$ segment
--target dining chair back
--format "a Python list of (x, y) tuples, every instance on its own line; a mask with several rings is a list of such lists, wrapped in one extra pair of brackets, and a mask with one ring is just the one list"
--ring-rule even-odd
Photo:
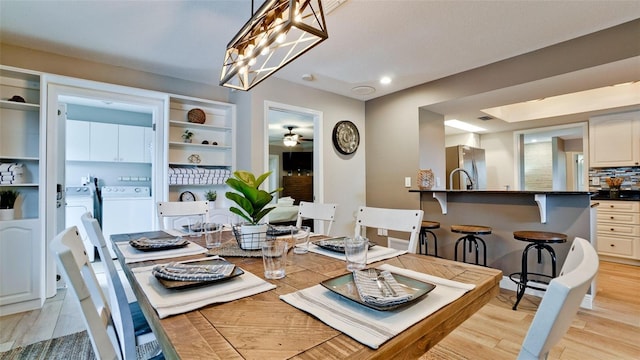
[(85, 252), (81, 238), (75, 225), (64, 230), (53, 239), (50, 247), (56, 259), (59, 268), (63, 274), (73, 294), (79, 303), (83, 320), (87, 329), (96, 358), (101, 359), (123, 359), (112, 319), (112, 314), (101, 290), (100, 285)]
[[(418, 236), (420, 229), (424, 211), (420, 210), (396, 209), (378, 208), (361, 206), (357, 213), (356, 219), (355, 236), (361, 235), (362, 227), (370, 227), (387, 230), (406, 232), (410, 234), (407, 250), (411, 253), (416, 253), (418, 242)], [(389, 237), (387, 235), (388, 246), (391, 246)]]
[(98, 253), (102, 263), (105, 268), (107, 284), (108, 303), (111, 311), (113, 321), (119, 341), (122, 352), (125, 359), (132, 359), (136, 357), (136, 346), (145, 343), (155, 340), (149, 325), (144, 317), (137, 301), (129, 303), (126, 293), (125, 286), (109, 253), (107, 247), (102, 231), (97, 219), (93, 218), (89, 211), (81, 216), (81, 220), (85, 228), (87, 235), (93, 246), (98, 249)]
[[(301, 227), (303, 219), (312, 219), (318, 221), (314, 221), (314, 225), (313, 232), (317, 234), (329, 235), (331, 231), (331, 228), (335, 218), (335, 213), (337, 206), (336, 204), (320, 203), (300, 201), (299, 205), (299, 209), (296, 223), (296, 227)], [(316, 226), (318, 223), (320, 226)]]
[(517, 359), (520, 360), (546, 359), (551, 348), (562, 338), (569, 328), (574, 317), (577, 312), (583, 298), (597, 273), (599, 262), (598, 256), (592, 245), (585, 239), (576, 236), (558, 277), (551, 280), (530, 326)]
[(157, 211), (158, 221), (162, 230), (171, 229), (175, 229), (180, 226), (192, 224), (199, 222), (203, 224), (207, 222), (209, 209), (209, 201), (187, 201), (183, 202), (157, 202)]

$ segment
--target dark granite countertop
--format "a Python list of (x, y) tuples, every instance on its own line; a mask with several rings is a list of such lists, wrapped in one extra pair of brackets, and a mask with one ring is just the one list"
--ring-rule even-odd
[(466, 193), (471, 194), (483, 194), (506, 195), (540, 194), (551, 195), (590, 195), (595, 193), (587, 191), (531, 191), (509, 190), (457, 190), (435, 189), (426, 190), (414, 189), (410, 189), (409, 192), (430, 192), (439, 193), (462, 194)]
[(640, 190), (619, 190), (619, 198), (611, 198), (609, 194), (609, 190), (601, 190), (593, 194), (591, 198), (593, 200), (602, 200), (625, 201), (640, 201)]

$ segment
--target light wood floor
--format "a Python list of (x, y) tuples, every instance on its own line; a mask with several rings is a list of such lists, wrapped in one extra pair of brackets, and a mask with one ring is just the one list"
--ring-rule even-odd
[[(640, 267), (601, 262), (597, 283), (597, 293), (593, 310), (580, 310), (567, 334), (551, 352), (549, 359), (607, 360), (612, 359), (640, 359)], [(502, 290), (498, 296), (422, 357), (422, 359), (469, 359), (488, 360), (515, 359), (540, 300), (540, 298), (525, 296), (516, 312), (511, 309), (515, 295), (514, 291)], [(8, 316), (0, 317), (0, 351), (6, 351), (12, 348), (84, 330), (77, 307), (66, 290), (61, 289), (55, 297), (47, 300), (43, 309)]]

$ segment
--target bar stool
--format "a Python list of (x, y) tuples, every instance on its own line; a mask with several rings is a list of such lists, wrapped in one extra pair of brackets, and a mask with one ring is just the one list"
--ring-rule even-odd
[[(434, 247), (434, 256), (438, 257), (438, 253), (437, 238), (435, 234), (432, 230), (439, 229), (440, 227), (440, 223), (435, 221), (421, 221), (420, 238), (420, 254), (429, 255), (428, 246), (428, 233), (432, 235), (434, 242), (433, 241)], [(421, 251), (424, 244), (424, 253)]]
[[(529, 278), (532, 274), (536, 283), (548, 285), (550, 280), (556, 277), (556, 255), (554, 249), (548, 244), (555, 243), (564, 243), (568, 240), (565, 234), (559, 233), (536, 231), (516, 231), (512, 234), (516, 240), (530, 242), (525, 248), (522, 255), (521, 266), (521, 272), (512, 273), (509, 278), (517, 284), (517, 299), (512, 309), (517, 311), (517, 307), (523, 296), (527, 287), (536, 290), (545, 291), (545, 288), (527, 283), (533, 280)], [(533, 248), (537, 250), (537, 260), (538, 264), (542, 264), (542, 250), (546, 250), (549, 254), (551, 258), (552, 271), (551, 275), (531, 272), (528, 271), (528, 251)]]
[(487, 226), (475, 225), (451, 225), (451, 232), (465, 234), (457, 240), (455, 246), (455, 261), (458, 261), (458, 245), (462, 243), (462, 250), (463, 262), (466, 262), (466, 254), (465, 247), (468, 247), (468, 252), (472, 252), (472, 246), (475, 247), (475, 264), (479, 266), (479, 247), (482, 246), (483, 260), (483, 266), (486, 266), (486, 260), (487, 256), (486, 251), (486, 245), (483, 239), (477, 236), (480, 235), (487, 235), (492, 233), (492, 228)]

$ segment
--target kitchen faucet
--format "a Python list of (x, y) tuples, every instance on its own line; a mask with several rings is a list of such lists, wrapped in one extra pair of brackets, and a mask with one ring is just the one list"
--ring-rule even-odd
[[(456, 172), (460, 171), (466, 174), (470, 184), (466, 186), (467, 191), (468, 190), (472, 190), (474, 188), (474, 184), (471, 175), (463, 168), (456, 168), (451, 171), (449, 178), (449, 190), (453, 190), (453, 176)], [(462, 190), (462, 185), (461, 188)]]

